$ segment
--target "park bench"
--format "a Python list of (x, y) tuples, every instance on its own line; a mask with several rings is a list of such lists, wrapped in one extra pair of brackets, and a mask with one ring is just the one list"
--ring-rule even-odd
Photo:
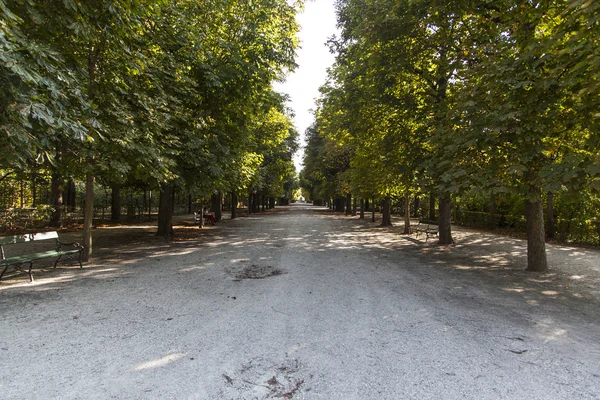
[[(78, 243), (67, 243), (59, 241), (58, 232), (54, 231), (50, 232), (37, 233), (0, 237), (0, 249), (1, 253), (0, 268), (3, 267), (2, 273), (0, 273), (0, 281), (10, 265), (20, 271), (20, 267), (24, 264), (29, 264), (29, 270), (28, 272), (31, 283), (33, 280), (32, 273), (33, 261), (48, 258), (58, 257), (53, 264), (55, 269), (58, 262), (64, 255), (71, 259), (74, 255), (78, 255), (79, 268), (83, 268), (82, 261), (84, 247)], [(21, 248), (21, 253), (6, 257), (5, 246), (23, 244)], [(55, 239), (55, 244), (52, 249), (40, 250), (39, 246), (32, 242), (36, 242)]]
[(439, 227), (437, 221), (419, 220), (418, 224), (412, 227), (411, 228), (411, 232), (415, 232), (417, 236), (421, 233), (424, 233), (426, 237), (426, 242), (430, 236), (437, 236), (439, 231)]
[(196, 222), (201, 222), (201, 219), (203, 219), (203, 224), (201, 224), (201, 228), (203, 225), (210, 224), (208, 225), (212, 224), (211, 220), (211, 216), (208, 214), (204, 214), (201, 212), (194, 212), (194, 217)]
[(239, 217), (248, 217), (248, 208), (237, 208), (236, 211), (236, 215)]

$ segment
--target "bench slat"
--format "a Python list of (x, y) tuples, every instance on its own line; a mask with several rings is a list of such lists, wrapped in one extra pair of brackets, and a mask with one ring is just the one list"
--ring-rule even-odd
[(5, 265), (20, 264), (41, 259), (79, 253), (81, 251), (78, 249), (71, 249), (69, 250), (59, 250), (61, 251), (54, 250), (50, 250), (43, 252), (28, 254), (17, 256), (10, 257), (2, 260), (0, 260), (0, 265), (4, 266)]
[(58, 239), (58, 232), (54, 231), (50, 232), (46, 232), (31, 234), (16, 235), (3, 237), (0, 237), (0, 245), (11, 244), (15, 244), (28, 242), (37, 240)]

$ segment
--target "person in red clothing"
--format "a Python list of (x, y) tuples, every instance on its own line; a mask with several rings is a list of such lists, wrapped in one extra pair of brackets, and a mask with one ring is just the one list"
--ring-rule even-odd
[(203, 209), (203, 218), (208, 218), (212, 226), (213, 225), (214, 227), (215, 223), (215, 218), (213, 214), (209, 213), (207, 208), (205, 206)]

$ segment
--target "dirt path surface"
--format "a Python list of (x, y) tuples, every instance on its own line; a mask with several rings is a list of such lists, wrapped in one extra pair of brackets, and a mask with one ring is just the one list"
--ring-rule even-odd
[(153, 226), (135, 226), (96, 230), (96, 259), (83, 270), (73, 267), (33, 271), (36, 281), (30, 285), (24, 276), (0, 283), (0, 397), (6, 399), (489, 399), (600, 399), (600, 297), (598, 293), (600, 258), (598, 251), (548, 246), (553, 272), (541, 275), (522, 272), (525, 258), (523, 241), (457, 229), (455, 246), (439, 247), (421, 238), (400, 236), (397, 229), (382, 229), (369, 222), (334, 215), (319, 207), (294, 206), (222, 223), (201, 231), (190, 223), (177, 227), (177, 240), (169, 242), (153, 236)]

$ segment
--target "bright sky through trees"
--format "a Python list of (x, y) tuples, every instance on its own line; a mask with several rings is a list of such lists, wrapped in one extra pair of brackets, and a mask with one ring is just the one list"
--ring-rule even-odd
[[(275, 89), (291, 95), (291, 106), (296, 114), (294, 121), (304, 145), (304, 131), (312, 122), (314, 118), (310, 110), (315, 108), (315, 100), (319, 94), (318, 89), (326, 80), (326, 69), (334, 62), (334, 55), (330, 53), (326, 43), (327, 39), (336, 33), (336, 19), (333, 0), (311, 0), (306, 3), (304, 11), (298, 17), (298, 21), (301, 26), (301, 30), (299, 34), (301, 45), (296, 62), (299, 66), (295, 72), (289, 76), (285, 84), (277, 84)], [(296, 169), (300, 170), (302, 155), (300, 151), (294, 158)]]

